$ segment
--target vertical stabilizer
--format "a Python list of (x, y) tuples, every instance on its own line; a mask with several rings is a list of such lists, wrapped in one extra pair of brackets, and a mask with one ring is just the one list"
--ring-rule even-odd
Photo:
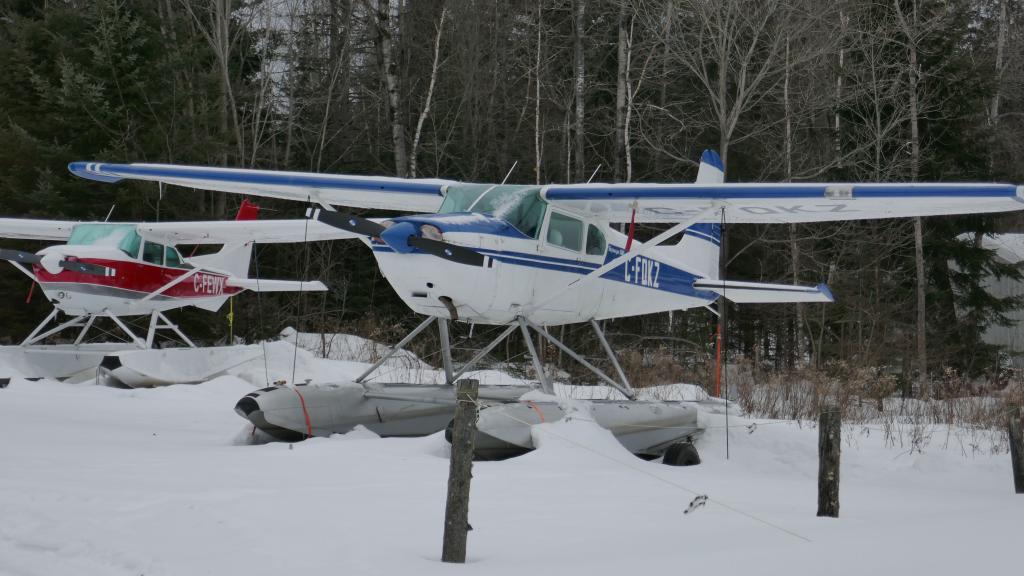
[[(199, 266), (206, 267), (229, 273), (239, 278), (247, 278), (251, 259), (254, 242), (248, 241), (241, 243), (225, 244), (220, 251), (213, 254), (191, 257), (190, 261)], [(235, 220), (254, 220), (258, 218), (259, 206), (251, 202), (247, 199), (243, 199), (236, 216)]]
[[(672, 250), (672, 258), (685, 266), (690, 270), (708, 278), (719, 278), (719, 262), (721, 239), (721, 226), (716, 223), (700, 223), (687, 228), (682, 239)], [(718, 153), (712, 150), (705, 150), (702, 155), (696, 180), (696, 184), (722, 184), (724, 180), (724, 166)]]
[(702, 154), (697, 176), (695, 182), (698, 184), (722, 184), (724, 181), (724, 166), (718, 153), (712, 150), (705, 150)]

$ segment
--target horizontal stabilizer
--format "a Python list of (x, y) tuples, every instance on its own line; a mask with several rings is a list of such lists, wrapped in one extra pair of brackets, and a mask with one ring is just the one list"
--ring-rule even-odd
[(773, 284), (750, 282), (704, 279), (695, 281), (693, 285), (696, 289), (705, 290), (719, 294), (734, 302), (741, 303), (792, 303), (815, 302), (833, 302), (834, 298), (827, 286), (822, 284), (815, 287), (781, 284)]
[(318, 292), (327, 291), (327, 287), (321, 281), (311, 281), (307, 282), (288, 280), (272, 280), (249, 278), (230, 278), (226, 281), (228, 286), (241, 288), (253, 291), (262, 292)]
[(318, 221), (305, 219), (289, 219), (285, 220), (250, 220), (140, 223), (136, 229), (144, 239), (159, 243), (176, 245), (183, 244), (230, 244), (254, 241), (258, 243), (296, 243), (357, 238), (358, 235), (335, 228)]

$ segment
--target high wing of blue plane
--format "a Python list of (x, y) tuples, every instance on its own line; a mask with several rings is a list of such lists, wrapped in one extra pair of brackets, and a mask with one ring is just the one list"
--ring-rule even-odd
[[(520, 318), (545, 326), (706, 306), (721, 296), (744, 303), (829, 302), (834, 298), (826, 287), (743, 282), (719, 278), (720, 223), (788, 223), (1010, 211), (1024, 208), (1024, 188), (1009, 184), (975, 183), (725, 183), (722, 163), (716, 152), (704, 152), (695, 183), (666, 184), (654, 183), (517, 185), (464, 183), (449, 180), (337, 175), (172, 165), (75, 162), (68, 167), (76, 175), (106, 182), (129, 179), (159, 182), (200, 189), (296, 200), (322, 206), (307, 212), (311, 222), (349, 233), (340, 237), (360, 238), (372, 251), (385, 277), (414, 312), (486, 324), (506, 324)], [(668, 229), (643, 243), (616, 230), (611, 222), (669, 223)], [(385, 219), (370, 219), (334, 210), (336, 206), (404, 211), (409, 215)], [(205, 231), (157, 229), (141, 232), (195, 242)], [(679, 234), (683, 238), (673, 245), (666, 242)]]
[[(697, 222), (758, 223), (792, 223), (1011, 211), (1024, 208), (1024, 187), (999, 183), (710, 183), (699, 181), (679, 184), (641, 183), (549, 185), (536, 187), (542, 199), (553, 206), (591, 218), (609, 222), (672, 223), (699, 217)], [(78, 176), (111, 183), (124, 179), (145, 180), (193, 188), (303, 201), (328, 206), (341, 206), (427, 213), (440, 210), (446, 199), (501, 186), (492, 184), (472, 184), (440, 179), (411, 179), (377, 176), (353, 176), (259, 170), (152, 164), (112, 164), (74, 161), (68, 168)], [(703, 156), (704, 164), (721, 169), (721, 160), (711, 151)]]

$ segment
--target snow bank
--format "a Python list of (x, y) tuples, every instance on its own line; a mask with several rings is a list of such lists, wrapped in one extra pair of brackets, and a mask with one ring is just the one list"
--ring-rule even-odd
[[(380, 439), (361, 431), (294, 444), (235, 445), (235, 437), (249, 429), (231, 408), (254, 384), (232, 375), (202, 384), (136, 391), (18, 379), (0, 393), (0, 574), (159, 575), (204, 574), (450, 574), (511, 575), (560, 573), (598, 575), (693, 572), (816, 574), (959, 574), (1012, 571), (1018, 561), (1020, 517), (1024, 517), (1024, 499), (1013, 494), (1008, 456), (975, 453), (934, 441), (921, 452), (888, 446), (871, 428), (854, 427), (844, 430), (840, 519), (815, 518), (816, 430), (792, 422), (751, 420), (730, 416), (729, 460), (725, 458), (724, 416), (707, 415), (708, 430), (698, 442), (703, 465), (678, 469), (636, 459), (583, 414), (534, 429), (540, 449), (517, 459), (474, 464), (468, 565), (456, 568), (439, 562), (449, 451), (442, 434), (413, 439)], [(684, 516), (683, 511), (697, 493), (710, 496), (708, 505)]]

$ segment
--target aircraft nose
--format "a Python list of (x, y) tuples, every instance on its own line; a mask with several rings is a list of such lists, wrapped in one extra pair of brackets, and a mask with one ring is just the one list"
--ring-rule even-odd
[(410, 253), (414, 248), (409, 244), (409, 236), (417, 236), (417, 230), (415, 225), (410, 222), (397, 222), (381, 233), (380, 238), (393, 249), (400, 253)]
[(58, 274), (63, 271), (59, 263), (64, 259), (64, 255), (53, 252), (50, 252), (42, 256), (40, 264), (49, 274)]

